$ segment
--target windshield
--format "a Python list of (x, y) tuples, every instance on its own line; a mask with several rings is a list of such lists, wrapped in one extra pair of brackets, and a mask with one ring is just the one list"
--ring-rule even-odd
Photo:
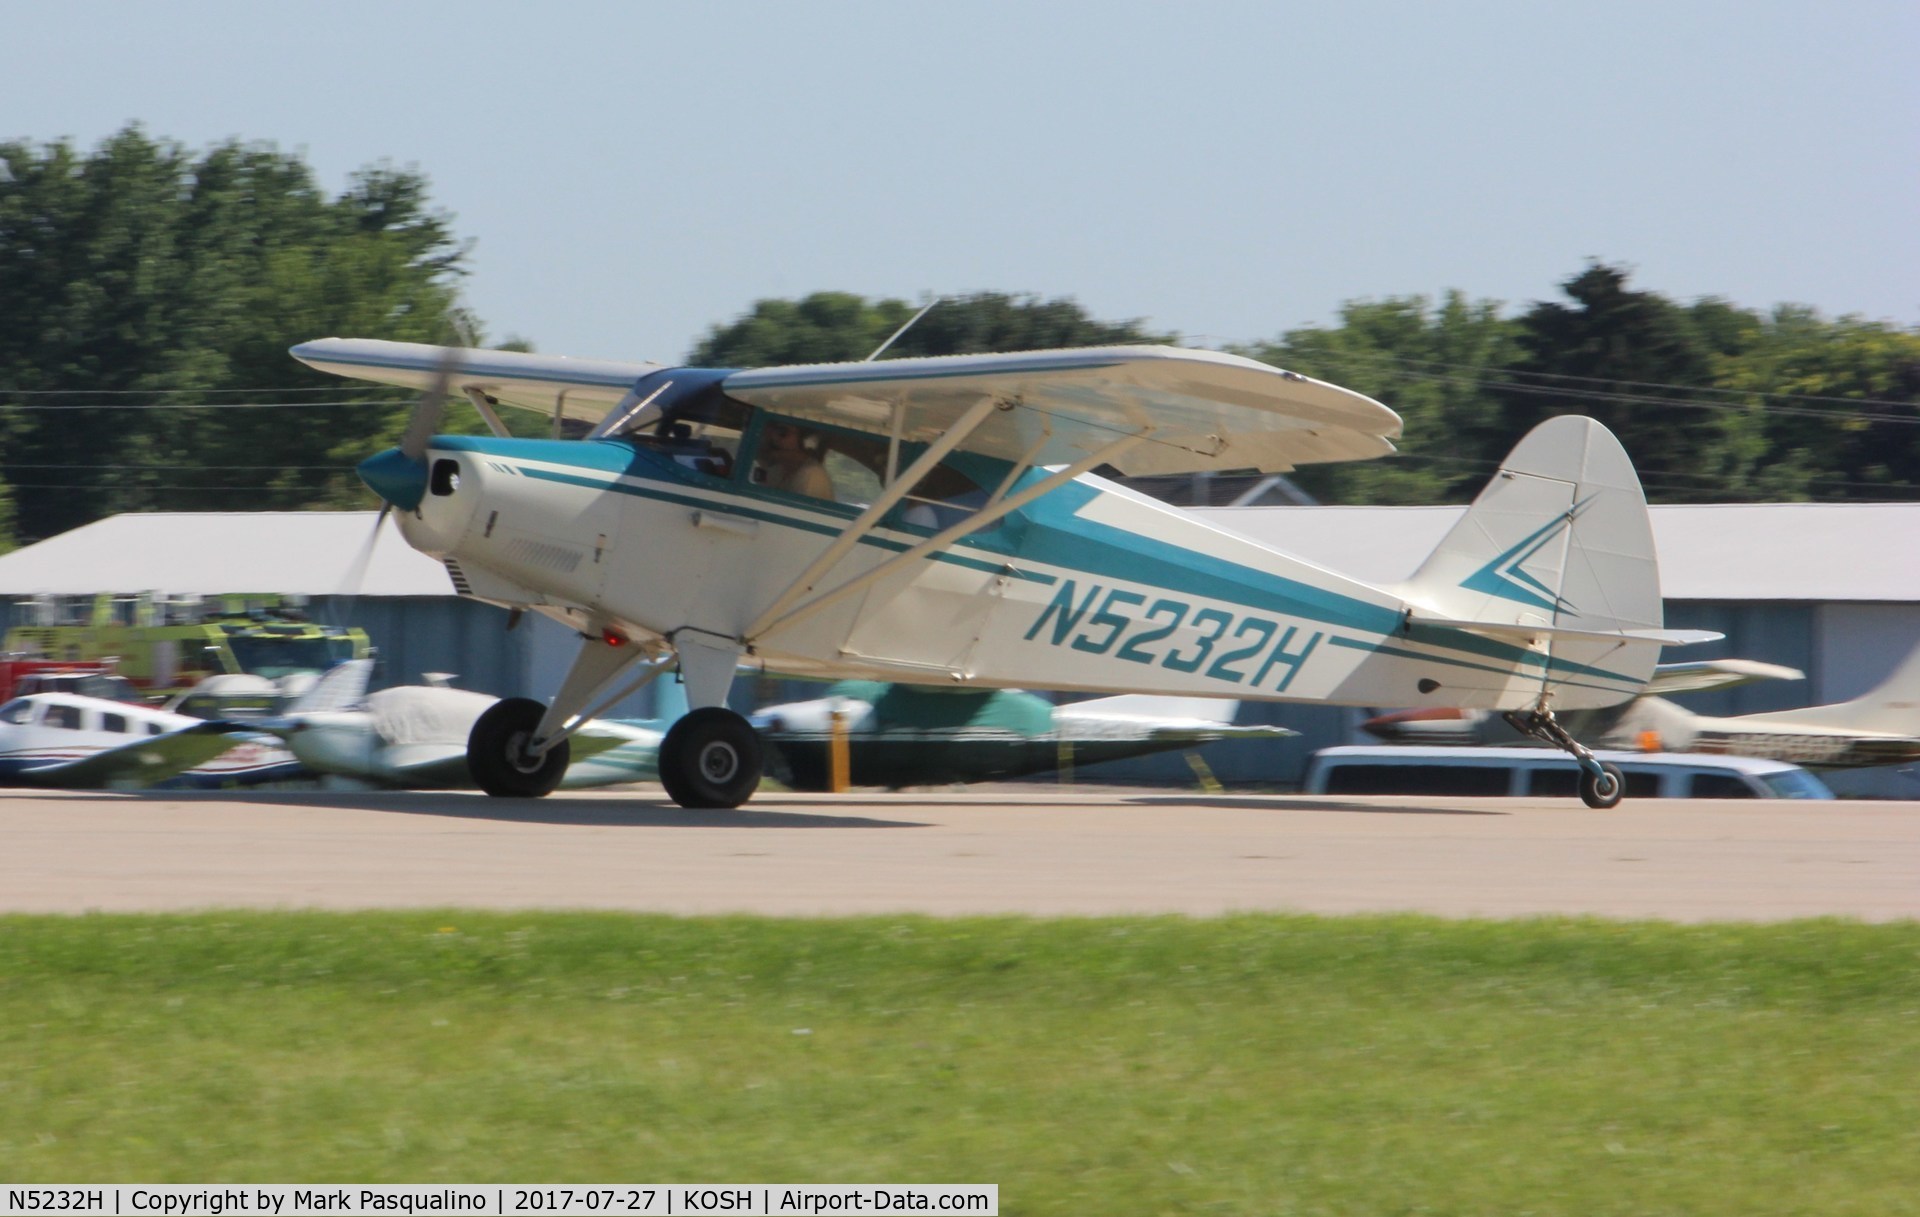
[(1830, 789), (1814, 775), (1804, 770), (1796, 769), (1759, 775), (1761, 782), (1777, 797), (1785, 799), (1832, 799), (1834, 795)]
[(601, 434), (606, 437), (624, 439), (636, 445), (664, 453), (686, 467), (719, 477), (731, 477), (752, 408), (725, 396), (713, 385), (702, 391), (683, 396), (662, 407), (653, 404), (611, 422)]
[(310, 637), (306, 638), (260, 637), (240, 635), (227, 639), (242, 672), (272, 678), (301, 673), (321, 673), (337, 662), (354, 658), (354, 644), (351, 638)]

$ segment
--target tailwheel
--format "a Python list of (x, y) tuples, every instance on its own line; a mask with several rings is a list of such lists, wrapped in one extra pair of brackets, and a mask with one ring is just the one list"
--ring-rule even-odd
[(1625, 786), (1623, 773), (1616, 765), (1598, 761), (1590, 750), (1573, 738), (1560, 723), (1550, 707), (1543, 704), (1535, 709), (1523, 712), (1504, 712), (1503, 717), (1515, 730), (1566, 751), (1578, 762), (1581, 769), (1578, 788), (1581, 799), (1590, 808), (1603, 810), (1613, 808), (1621, 802)]
[(1618, 805), (1624, 794), (1624, 777), (1621, 770), (1613, 763), (1599, 762), (1599, 774), (1582, 771), (1579, 782), (1579, 792), (1584, 804), (1595, 809), (1609, 809)]
[(686, 808), (731, 809), (745, 802), (756, 790), (762, 774), (763, 760), (759, 738), (745, 717), (717, 705), (691, 711), (671, 727), (661, 742), (658, 767), (660, 779), (671, 799)]
[(528, 748), (547, 708), (539, 702), (524, 697), (501, 700), (482, 714), (471, 729), (467, 749), (468, 768), (474, 780), (488, 795), (499, 797), (541, 797), (553, 792), (566, 772), (571, 746), (564, 739), (542, 754), (533, 754)]

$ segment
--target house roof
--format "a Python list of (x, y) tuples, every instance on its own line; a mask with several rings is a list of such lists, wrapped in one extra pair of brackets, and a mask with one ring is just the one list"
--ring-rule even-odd
[[(1657, 505), (1650, 508), (1664, 599), (1724, 601), (1884, 601), (1920, 603), (1920, 504), (1781, 504)], [(1196, 507), (1193, 512), (1211, 523), (1373, 583), (1407, 579), (1465, 511), (1463, 507)]]
[[(369, 539), (376, 513), (370, 512), (160, 513), (116, 515), (0, 557), (0, 597), (152, 591), (169, 594), (277, 593), (316, 596), (354, 594), (348, 581)], [(1884, 601), (1920, 603), (1920, 504), (1792, 504), (1654, 506), (1651, 511), (1664, 595), (1669, 600), (1734, 601)], [(1458, 507), (1284, 507), (1190, 508), (1212, 524), (1373, 583), (1409, 577), (1465, 509)], [(389, 525), (383, 529), (358, 592), (368, 596), (449, 596), (455, 593), (442, 566), (407, 546)]]
[(392, 525), (384, 525), (356, 590), (352, 576), (372, 535), (376, 511), (353, 512), (155, 513), (123, 514), (100, 520), (0, 557), (0, 597), (19, 598), (37, 594), (86, 595), (105, 593), (337, 595), (400, 596), (453, 596), (454, 590), (443, 566), (408, 546)]

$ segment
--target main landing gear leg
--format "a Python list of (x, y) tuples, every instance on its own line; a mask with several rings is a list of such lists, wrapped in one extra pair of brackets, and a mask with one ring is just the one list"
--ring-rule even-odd
[(1533, 710), (1504, 712), (1503, 717), (1516, 731), (1569, 752), (1580, 765), (1579, 794), (1584, 803), (1593, 809), (1609, 809), (1619, 804), (1624, 794), (1624, 776), (1616, 765), (1598, 761), (1590, 750), (1573, 738), (1558, 721), (1552, 709), (1543, 703)]
[(688, 638), (684, 630), (674, 641), (690, 705), (695, 707), (669, 729), (660, 746), (658, 768), (660, 780), (671, 798), (683, 808), (732, 809), (744, 803), (756, 790), (764, 768), (760, 739), (747, 720), (724, 705), (740, 653), (738, 647)]
[(470, 732), (467, 751), (468, 768), (475, 781), (487, 794), (498, 797), (542, 797), (556, 788), (564, 777), (570, 756), (569, 738), (585, 717), (638, 688), (657, 675), (658, 669), (596, 709), (589, 710), (595, 696), (607, 692), (631, 667), (645, 658), (645, 653), (615, 635), (616, 640), (587, 639), (551, 705), (516, 697), (499, 702), (482, 714)]

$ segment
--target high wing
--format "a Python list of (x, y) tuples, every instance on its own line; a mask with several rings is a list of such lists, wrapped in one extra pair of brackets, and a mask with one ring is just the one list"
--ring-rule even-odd
[(836, 425), (925, 442), (943, 434), (984, 398), (1002, 405), (958, 445), (967, 450), (1040, 466), (1070, 464), (1125, 436), (1147, 431), (1147, 439), (1114, 456), (1111, 463), (1128, 476), (1234, 470), (1282, 472), (1301, 464), (1378, 457), (1391, 453), (1402, 422), (1389, 408), (1363, 395), (1232, 354), (1158, 346), (1128, 346), (1025, 353), (953, 356), (756, 369), (734, 373), (721, 382), (727, 395), (759, 407)]
[[(1070, 464), (1127, 436), (1145, 433), (1145, 440), (1113, 455), (1110, 463), (1129, 476), (1235, 470), (1282, 472), (1303, 464), (1389, 455), (1402, 428), (1398, 414), (1364, 395), (1233, 354), (1159, 346), (1114, 347), (773, 367), (734, 372), (721, 383), (726, 395), (785, 414), (925, 442), (944, 434), (984, 398), (1004, 406), (973, 428), (960, 448), (1038, 466)], [(362, 339), (329, 338), (299, 344), (291, 352), (306, 364), (332, 374), (426, 391), (448, 376), (454, 391), (478, 391), (490, 401), (572, 419), (598, 421), (643, 378), (664, 366)]]
[(473, 389), (487, 395), (490, 404), (502, 404), (595, 423), (624, 398), (639, 378), (662, 368), (651, 361), (635, 363), (364, 339), (327, 338), (296, 345), (290, 353), (313, 368), (345, 377), (425, 391), (434, 388), (451, 367), (451, 388), (457, 392)]
[(145, 786), (160, 782), (216, 758), (242, 742), (237, 736), (252, 732), (251, 726), (221, 721), (206, 721), (158, 736), (149, 736), (121, 746), (96, 752), (69, 762), (57, 763), (20, 771), (17, 776), (24, 784), (71, 789), (92, 789), (120, 785)]

